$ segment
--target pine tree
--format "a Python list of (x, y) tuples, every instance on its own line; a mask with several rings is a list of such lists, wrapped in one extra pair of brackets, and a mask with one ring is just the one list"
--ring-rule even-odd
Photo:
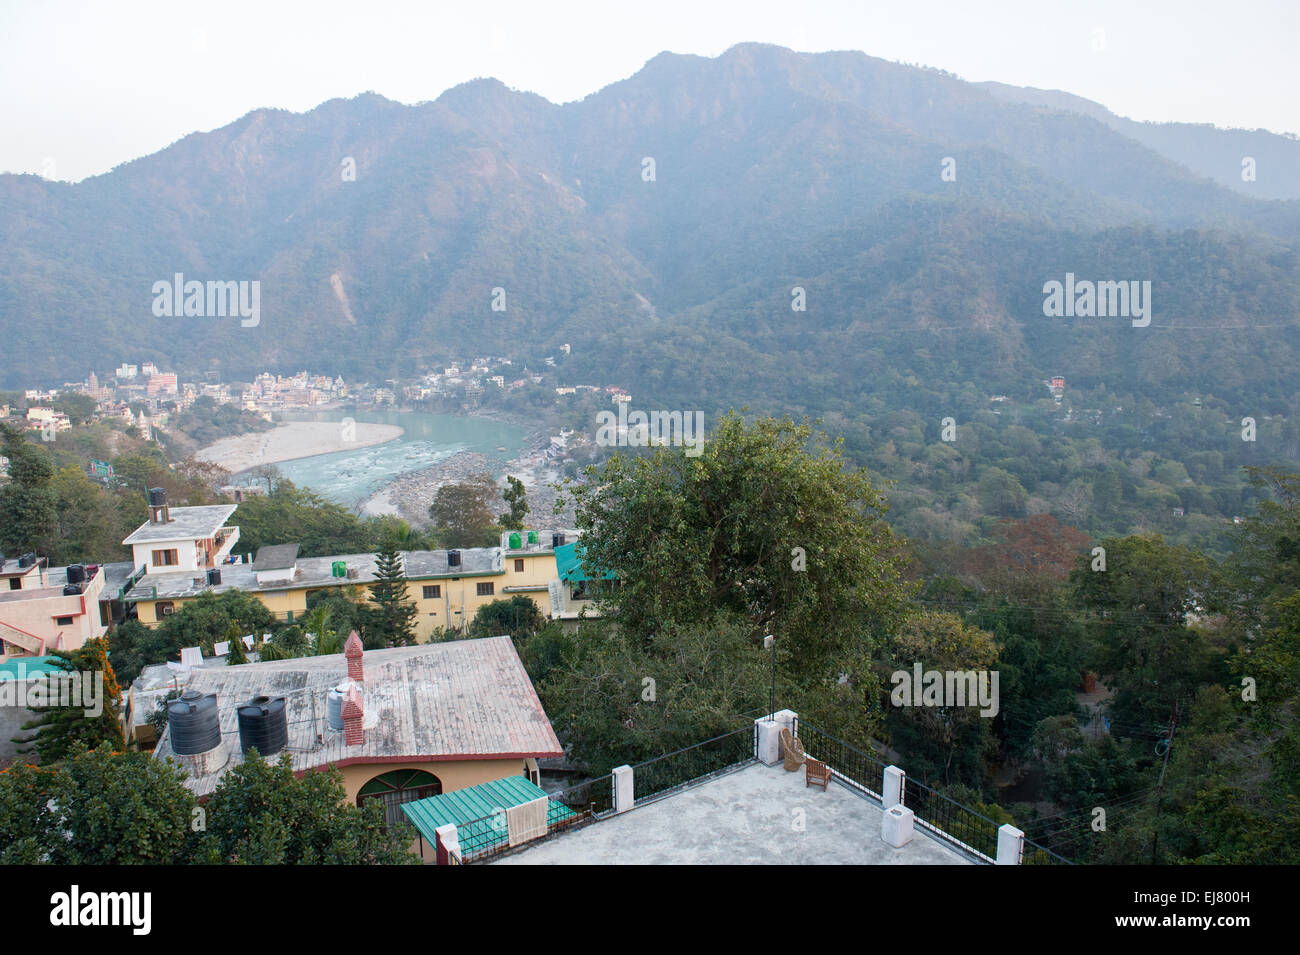
[(227, 666), (239, 665), (247, 663), (248, 659), (238, 626), (233, 621), (226, 635), (229, 643), (229, 649), (226, 660)]
[(415, 643), (414, 621), (417, 612), (414, 604), (409, 601), (407, 585), (400, 552), (386, 544), (376, 555), (376, 580), (370, 584), (369, 600), (375, 604), (377, 628), (387, 646), (407, 646)]

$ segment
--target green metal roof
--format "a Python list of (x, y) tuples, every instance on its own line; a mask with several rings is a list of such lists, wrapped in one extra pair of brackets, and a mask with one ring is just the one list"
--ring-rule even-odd
[(569, 582), (598, 579), (615, 580), (615, 574), (607, 572), (599, 577), (590, 573), (583, 565), (579, 548), (580, 542), (576, 542), (555, 548), (555, 556), (558, 574), (561, 580)]
[[(512, 776), (400, 805), (402, 811), (429, 843), (436, 843), (436, 828), (449, 824), (456, 824), (463, 855), (467, 855), (498, 845), (508, 839), (504, 810), (547, 796), (546, 792), (522, 776)], [(551, 800), (548, 806), (547, 820), (549, 828), (577, 813), (557, 801)]]

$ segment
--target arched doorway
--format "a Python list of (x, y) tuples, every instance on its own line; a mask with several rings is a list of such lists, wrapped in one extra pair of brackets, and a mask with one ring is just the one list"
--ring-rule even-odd
[(367, 800), (377, 799), (383, 802), (386, 824), (390, 826), (398, 825), (406, 821), (399, 805), (442, 793), (441, 781), (434, 775), (423, 770), (403, 769), (388, 772), (372, 778), (358, 792), (357, 805), (362, 807)]

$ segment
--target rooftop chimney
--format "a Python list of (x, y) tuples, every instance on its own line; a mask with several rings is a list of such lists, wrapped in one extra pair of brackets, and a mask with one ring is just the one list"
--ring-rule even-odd
[(345, 644), (344, 651), (348, 665), (348, 675), (350, 679), (360, 682), (364, 681), (363, 662), (363, 645), (355, 629), (350, 634)]
[(344, 725), (344, 741), (346, 746), (360, 745), (364, 743), (365, 737), (363, 722), (363, 707), (362, 698), (355, 685), (349, 688), (343, 703), (341, 713)]

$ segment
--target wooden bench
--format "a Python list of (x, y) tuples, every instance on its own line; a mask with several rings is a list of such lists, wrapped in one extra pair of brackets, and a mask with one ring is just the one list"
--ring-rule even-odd
[(819, 784), (825, 791), (831, 778), (831, 770), (826, 764), (809, 757), (805, 760), (806, 780), (806, 785)]

